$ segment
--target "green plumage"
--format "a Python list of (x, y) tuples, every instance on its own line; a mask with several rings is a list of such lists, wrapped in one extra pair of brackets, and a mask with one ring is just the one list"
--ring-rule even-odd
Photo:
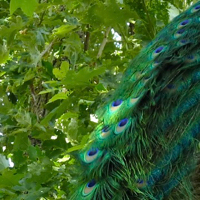
[(79, 158), (82, 166), (82, 170), (77, 188), (70, 200), (105, 200), (114, 199), (118, 200), (139, 199), (139, 200), (180, 199), (186, 200), (198, 199), (199, 195), (195, 188), (199, 183), (193, 184), (196, 180), (193, 174), (200, 174), (197, 167), (199, 162), (198, 153), (198, 141), (200, 137), (200, 22), (200, 2), (198, 2), (177, 17), (164, 29), (158, 34), (156, 38), (135, 57), (126, 71), (118, 88), (110, 98), (97, 112), (100, 122), (98, 126), (91, 135), (90, 140), (86, 148), (79, 152)]

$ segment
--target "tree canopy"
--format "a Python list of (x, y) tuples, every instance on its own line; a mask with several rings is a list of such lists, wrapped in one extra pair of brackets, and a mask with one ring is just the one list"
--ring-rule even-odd
[(41, 199), (69, 199), (71, 193), (79, 175), (76, 167), (78, 163), (70, 154), (76, 150), (82, 149), (87, 142), (90, 134), (96, 125), (95, 111), (116, 87), (124, 71), (131, 61), (148, 42), (150, 42), (161, 29), (168, 24), (170, 20), (196, 1), (187, 0), (75, 0), (0, 0), (0, 104), (0, 144), (2, 148), (0, 148), (0, 199), (32, 200)]

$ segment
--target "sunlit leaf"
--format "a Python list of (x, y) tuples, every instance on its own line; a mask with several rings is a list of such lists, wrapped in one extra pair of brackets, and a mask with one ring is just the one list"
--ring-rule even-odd
[(10, 5), (10, 12), (12, 15), (17, 8), (21, 8), (24, 13), (29, 16), (33, 16), (32, 15), (36, 8), (38, 4), (38, 1), (36, 0), (11, 0)]
[(56, 29), (55, 28), (54, 34), (59, 36), (62, 37), (64, 36), (71, 31), (77, 27), (75, 25), (65, 24), (67, 25), (63, 25)]
[(59, 93), (53, 96), (48, 102), (49, 103), (51, 103), (57, 100), (66, 99), (69, 97), (67, 95), (69, 94), (65, 93), (61, 92), (63, 93)]

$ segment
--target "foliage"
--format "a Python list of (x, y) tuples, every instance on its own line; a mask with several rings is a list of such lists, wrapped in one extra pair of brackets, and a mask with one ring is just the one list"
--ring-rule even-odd
[[(95, 114), (96, 109), (115, 88), (128, 64), (133, 57), (138, 54), (141, 48), (154, 38), (155, 34), (166, 25), (172, 17), (188, 7), (194, 1), (168, 0), (81, 0), (28, 0), (0, 0), (0, 100), (1, 104), (0, 111), (0, 120), (1, 130), (0, 143), (3, 148), (0, 149), (0, 199), (28, 200), (43, 199), (68, 199), (78, 174), (76, 170), (77, 162), (70, 153), (81, 148), (86, 144), (90, 133), (97, 124), (91, 120), (91, 114)], [(14, 165), (9, 164), (8, 159), (13, 161)]]

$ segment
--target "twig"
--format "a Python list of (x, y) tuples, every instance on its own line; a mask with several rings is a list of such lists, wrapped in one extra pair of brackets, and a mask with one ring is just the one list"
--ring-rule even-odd
[(43, 50), (45, 51), (41, 52), (41, 53), (38, 57), (36, 61), (34, 62), (36, 67), (38, 63), (41, 59), (52, 47), (52, 46), (55, 42), (57, 38), (56, 38), (46, 47), (47, 48)]
[(49, 51), (56, 40), (56, 37), (46, 48), (41, 54), (40, 57), (41, 58)]
[(97, 55), (97, 58), (100, 58), (101, 57), (106, 44), (108, 39), (108, 35), (111, 29), (111, 27), (108, 27), (105, 33), (105, 35), (103, 40), (100, 46), (99, 51)]
[(86, 35), (84, 43), (84, 51), (87, 51), (89, 47), (89, 44), (90, 32), (88, 32), (87, 30)]
[(34, 105), (36, 105), (36, 101), (35, 92), (33, 84), (29, 85), (31, 91), (31, 95), (33, 99)]
[(42, 23), (46, 12), (45, 10), (42, 14), (39, 22), (38, 25), (39, 27)]

